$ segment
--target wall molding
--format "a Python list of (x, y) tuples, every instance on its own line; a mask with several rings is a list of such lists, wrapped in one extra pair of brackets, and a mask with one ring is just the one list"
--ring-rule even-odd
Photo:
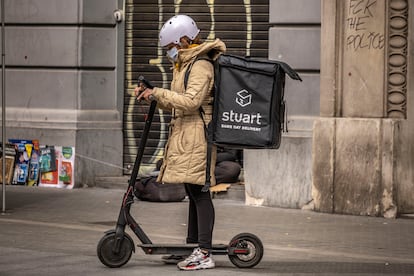
[(387, 76), (387, 102), (387, 112), (386, 116), (389, 118), (398, 118), (403, 119), (407, 118), (407, 65), (408, 59), (407, 55), (408, 41), (408, 0), (391, 0), (389, 3), (388, 13), (389, 17), (388, 32), (388, 43)]

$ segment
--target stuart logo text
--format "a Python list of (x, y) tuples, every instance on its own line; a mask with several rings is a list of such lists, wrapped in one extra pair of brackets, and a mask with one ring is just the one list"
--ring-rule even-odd
[(252, 114), (241, 113), (237, 113), (232, 110), (228, 111), (230, 112), (223, 112), (222, 115), (222, 121), (227, 122), (234, 122), (239, 123), (254, 124), (261, 125), (261, 119), (262, 117), (260, 113)]
[[(226, 123), (221, 124), (221, 128), (232, 129), (239, 129), (249, 131), (261, 132), (262, 116), (260, 112), (254, 113), (249, 113), (237, 112), (232, 109), (231, 110), (222, 112), (221, 121)], [(252, 96), (247, 90), (243, 89), (236, 93), (238, 95), (235, 99), (236, 103), (243, 108), (251, 104), (252, 104)]]

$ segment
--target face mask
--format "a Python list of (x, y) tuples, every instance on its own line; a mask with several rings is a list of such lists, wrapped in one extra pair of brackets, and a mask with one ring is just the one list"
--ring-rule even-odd
[(167, 50), (167, 56), (172, 62), (176, 62), (178, 57), (178, 49), (175, 47), (173, 47), (169, 50)]

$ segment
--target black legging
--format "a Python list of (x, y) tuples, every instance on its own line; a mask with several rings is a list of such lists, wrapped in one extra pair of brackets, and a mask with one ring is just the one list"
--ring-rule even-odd
[(212, 236), (215, 218), (215, 213), (214, 208), (211, 197), (210, 192), (203, 192), (200, 190), (204, 187), (201, 185), (189, 184), (185, 184), (185, 188), (189, 199), (189, 209), (188, 226), (187, 243), (198, 243), (200, 248), (205, 249), (212, 249)]

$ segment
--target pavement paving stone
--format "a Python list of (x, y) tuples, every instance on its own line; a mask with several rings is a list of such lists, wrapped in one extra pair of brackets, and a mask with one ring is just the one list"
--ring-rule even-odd
[[(233, 236), (241, 232), (252, 232), (261, 239), (265, 248), (265, 254), (261, 263), (253, 270), (243, 271), (243, 275), (280, 275), (313, 275), (332, 275), (336, 273), (355, 275), (376, 275), (380, 274), (397, 275), (414, 275), (414, 219), (388, 219), (372, 217), (326, 214), (293, 209), (246, 206), (241, 200), (215, 199), (216, 219), (214, 235), (214, 242), (227, 244)], [(120, 189), (86, 188), (67, 190), (48, 188), (16, 186), (6, 186), (6, 212), (0, 215), (0, 275), (59, 275), (57, 271), (65, 270), (69, 271), (75, 262), (84, 275), (109, 275), (96, 256), (96, 246), (104, 231), (114, 228), (124, 191)], [(183, 243), (186, 232), (187, 201), (172, 203), (156, 203), (136, 201), (131, 212), (144, 230), (155, 243)], [(140, 276), (169, 271), (169, 275), (175, 275), (176, 269), (163, 267), (159, 256), (146, 255), (137, 247), (137, 251), (126, 267), (116, 271), (118, 275), (123, 275), (129, 268), (146, 267)], [(234, 275), (234, 267), (225, 256), (216, 256), (221, 273), (213, 275)], [(54, 260), (50, 267), (42, 265), (50, 259)], [(211, 271), (206, 271), (204, 275), (210, 275)]]

